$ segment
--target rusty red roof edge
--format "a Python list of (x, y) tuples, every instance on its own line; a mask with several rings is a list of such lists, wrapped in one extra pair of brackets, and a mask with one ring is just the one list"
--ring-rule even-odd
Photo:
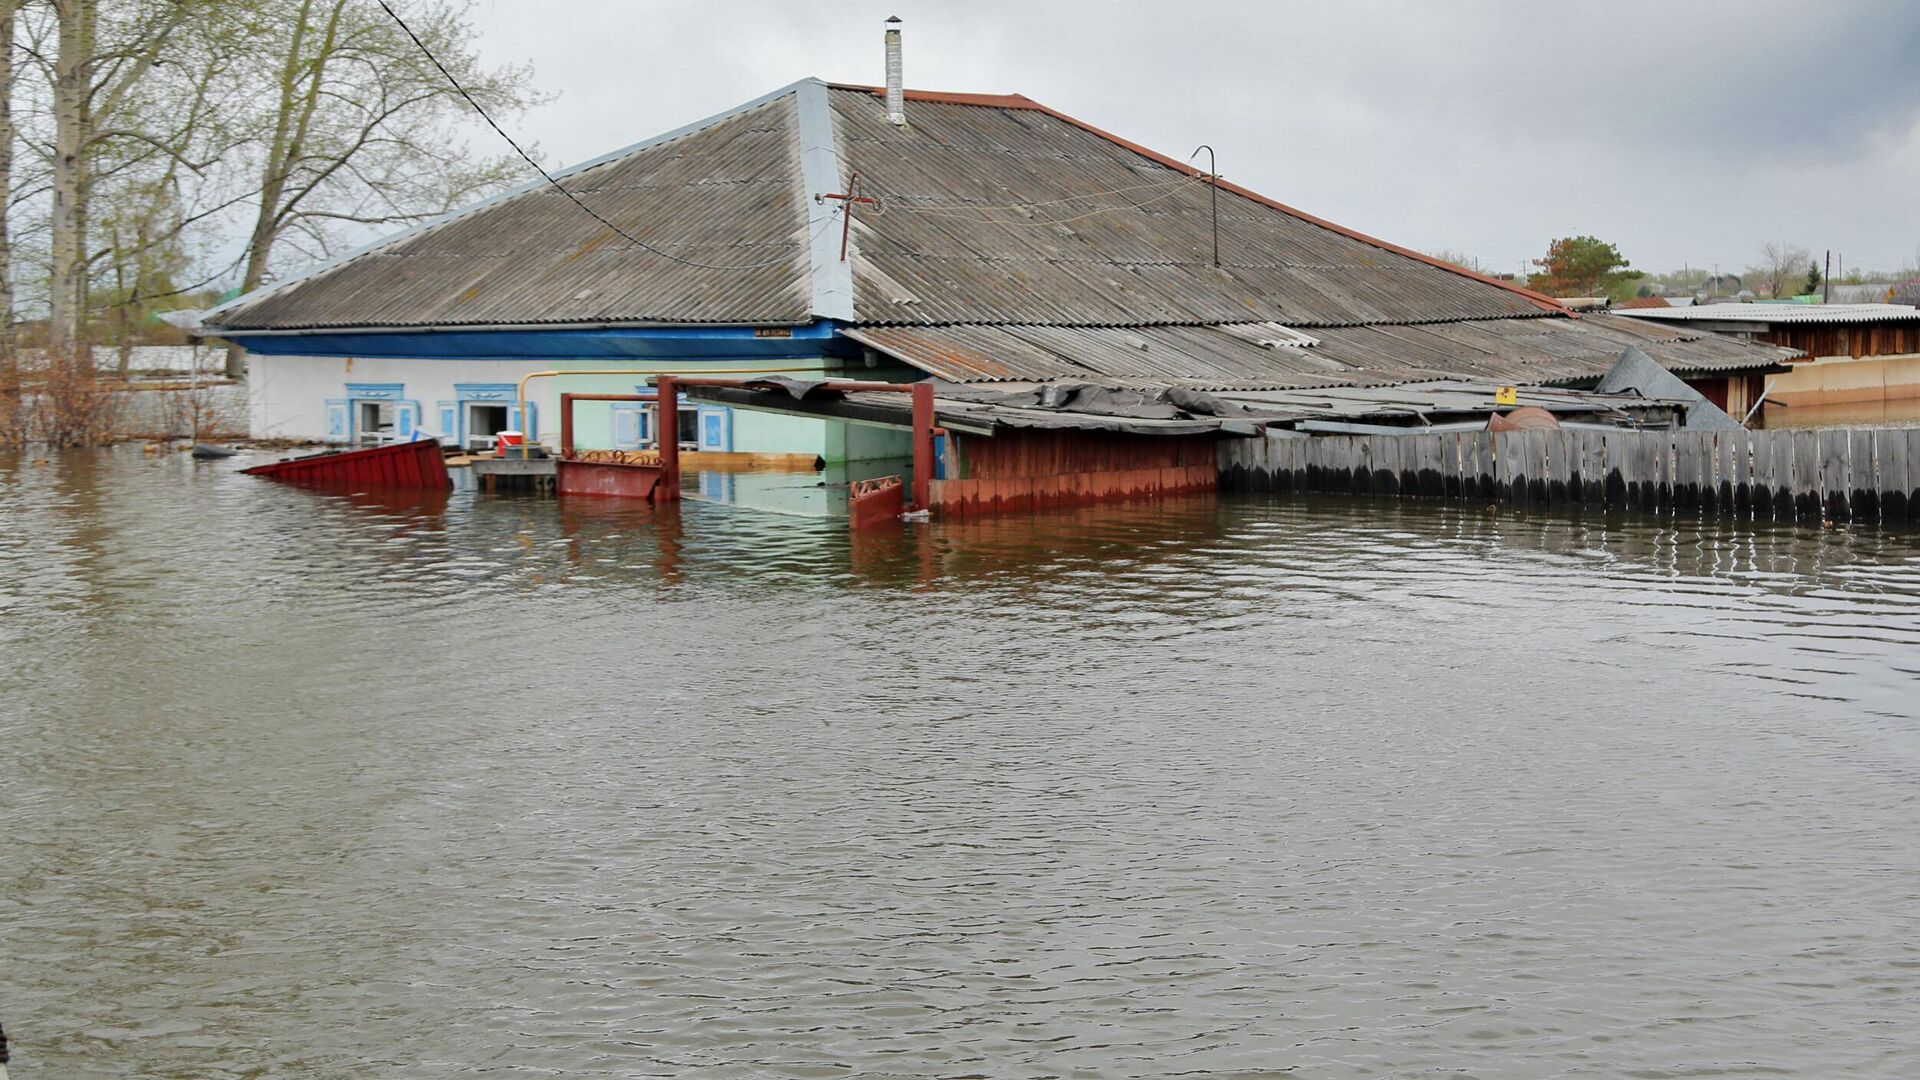
[[(1229, 181), (1218, 180), (1219, 188), (1358, 241), (1519, 295), (1546, 311), (1576, 319), (1580, 316), (1551, 297), (1509, 282), (1503, 281), (1357, 231), (1280, 202)], [(1190, 164), (1178, 161), (1019, 94), (986, 94), (916, 90), (905, 90), (905, 100), (1035, 111), (1072, 125), (1162, 165), (1196, 177), (1209, 175)], [(886, 88), (860, 84), (828, 83), (831, 89), (858, 91), (884, 96)]]

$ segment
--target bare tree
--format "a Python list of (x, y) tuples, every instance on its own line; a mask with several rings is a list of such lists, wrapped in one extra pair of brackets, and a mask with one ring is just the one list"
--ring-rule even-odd
[(1786, 295), (1804, 279), (1809, 266), (1813, 265), (1811, 253), (1804, 247), (1778, 242), (1766, 242), (1761, 248), (1762, 260), (1750, 270), (1748, 276), (1762, 286), (1770, 298), (1779, 298)]
[[(341, 231), (416, 221), (443, 212), (503, 183), (512, 175), (507, 159), (478, 157), (456, 134), (472, 112), (455, 87), (379, 7), (363, 0), (277, 0), (261, 51), (275, 63), (267, 83), (268, 114), (258, 138), (258, 205), (247, 244), (241, 290), (250, 292), (270, 280), (274, 260), (290, 252), (318, 259), (332, 250)], [(494, 116), (511, 115), (536, 102), (525, 68), (483, 69), (474, 53), (465, 2), (426, 0), (402, 8), (411, 28), (468, 93)], [(244, 351), (230, 345), (226, 371), (234, 378), (244, 377)]]
[[(18, 0), (0, 0), (0, 211), (11, 206), (13, 191), (13, 148), (15, 136), (12, 108), (14, 81), (13, 54)], [(10, 412), (16, 409), (20, 393), (18, 360), (15, 350), (13, 276), (12, 272), (13, 244), (9, 228), (11, 213), (0, 212), (0, 394), (15, 399), (15, 404), (3, 407)], [(8, 423), (0, 426), (11, 429), (13, 425)]]
[(206, 7), (162, 64), (157, 64), (121, 124), (140, 136), (102, 145), (95, 199), (99, 207), (98, 230), (104, 243), (89, 254), (94, 277), (92, 312), (106, 311), (119, 352), (119, 369), (125, 375), (134, 338), (153, 304), (206, 285), (206, 279), (182, 286), (182, 279), (190, 275), (199, 247), (214, 243), (219, 226), (229, 224), (222, 213), (252, 197), (248, 171), (223, 165), (249, 138), (247, 85), (235, 76), (250, 48), (248, 4), (230, 0)]
[(1444, 248), (1423, 252), (1430, 257), (1476, 273), (1491, 274), (1491, 269), (1483, 265), (1477, 257), (1462, 251)]
[(143, 84), (166, 57), (191, 17), (209, 5), (177, 0), (123, 0), (107, 9), (107, 41), (101, 40), (102, 6), (100, 0), (45, 0), (55, 23), (56, 52), (51, 62), (53, 140), (48, 353), (53, 363), (91, 366), (87, 320), (94, 255), (89, 249), (92, 202), (103, 158), (109, 147), (123, 143), (140, 144), (170, 153), (153, 134), (130, 122)]

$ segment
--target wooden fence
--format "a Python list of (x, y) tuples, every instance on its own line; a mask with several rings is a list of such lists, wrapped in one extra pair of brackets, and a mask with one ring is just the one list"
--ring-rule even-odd
[(1237, 439), (1221, 441), (1218, 452), (1223, 489), (1433, 497), (1715, 513), (1842, 522), (1920, 522), (1920, 428), (1694, 432), (1572, 431)]

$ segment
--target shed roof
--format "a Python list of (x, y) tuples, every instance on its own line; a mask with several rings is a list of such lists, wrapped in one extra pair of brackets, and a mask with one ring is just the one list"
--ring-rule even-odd
[(1628, 346), (1637, 346), (1681, 375), (1772, 368), (1794, 352), (1689, 328), (1653, 326), (1596, 314), (1582, 319), (1538, 318), (1313, 328), (1307, 345), (1284, 344), (1259, 330), (1275, 324), (1131, 327), (1066, 327), (1019, 325), (867, 326), (844, 329), (842, 334), (941, 378), (957, 382), (1042, 381), (1052, 379), (1097, 379), (1105, 382), (1180, 386), (1204, 390), (1384, 385), (1436, 379), (1479, 379), (1511, 384), (1576, 384), (1599, 378)]
[(1789, 303), (1717, 303), (1694, 305), (1682, 308), (1623, 310), (1618, 313), (1632, 318), (1682, 322), (1714, 322), (1818, 324), (1863, 323), (1887, 321), (1920, 321), (1920, 308), (1896, 304), (1862, 303), (1811, 304)]

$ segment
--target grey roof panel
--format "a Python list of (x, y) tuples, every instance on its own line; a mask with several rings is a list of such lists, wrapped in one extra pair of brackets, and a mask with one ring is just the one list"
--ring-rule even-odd
[(208, 316), (214, 326), (234, 330), (571, 323), (600, 321), (803, 322), (811, 317), (810, 235), (820, 227), (803, 190), (794, 93), (789, 89), (735, 115), (566, 173), (562, 182), (581, 201), (644, 242), (708, 268), (671, 260), (627, 242), (542, 182), (421, 229), (409, 231), (315, 274), (243, 298)]
[[(1211, 266), (1211, 194), (1206, 183), (1043, 109), (910, 99), (905, 129), (887, 122), (882, 101), (867, 90), (840, 88), (831, 93), (847, 168), (860, 173), (862, 190), (884, 200), (874, 213), (856, 213), (856, 310), (860, 321), (879, 323), (997, 322), (1132, 325), (1271, 320), (1297, 326), (1492, 318), (1541, 314), (1541, 307), (1525, 296), (1360, 240), (1267, 204), (1223, 190), (1220, 197), (1222, 268)], [(897, 285), (905, 285), (917, 302), (900, 304)]]
[(1810, 304), (1757, 302), (1700, 304), (1677, 308), (1640, 308), (1619, 310), (1618, 315), (1661, 322), (1742, 322), (1764, 324), (1825, 324), (1920, 321), (1920, 307), (1885, 303), (1854, 303)]

